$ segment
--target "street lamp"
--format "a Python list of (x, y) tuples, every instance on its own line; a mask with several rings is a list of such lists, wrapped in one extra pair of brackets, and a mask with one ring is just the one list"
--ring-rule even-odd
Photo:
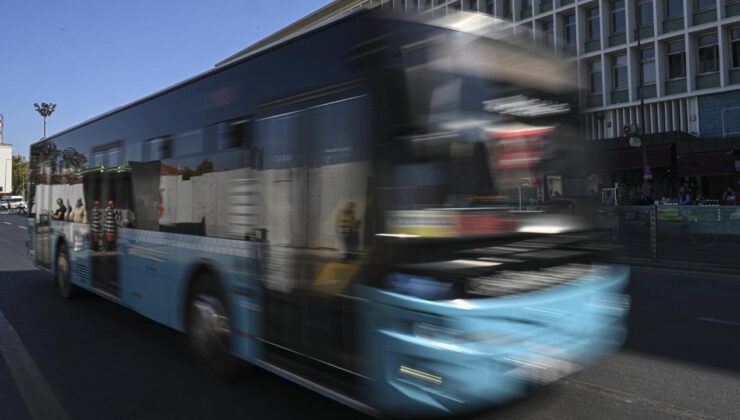
[(56, 107), (56, 104), (50, 103), (35, 103), (34, 106), (36, 110), (44, 119), (44, 133), (43, 137), (46, 138), (47, 132), (47, 119), (54, 111)]
[(639, 4), (637, 4), (637, 40), (638, 62), (638, 75), (640, 102), (640, 120), (638, 128), (638, 132), (640, 139), (640, 143), (642, 151), (643, 174), (643, 180), (642, 187), (643, 197), (649, 197), (650, 193), (650, 182), (651, 174), (649, 173), (647, 160), (647, 149), (645, 139), (645, 124), (644, 101), (645, 101), (644, 88), (643, 61), (641, 43), (641, 9)]
[[(6, 170), (5, 171), (5, 177), (2, 188), (3, 189), (2, 193), (7, 195), (8, 191), (8, 187), (7, 189), (8, 183), (8, 170), (9, 166), (8, 164), (10, 161), (10, 167), (12, 168), (12, 158), (6, 158), (5, 161)], [(12, 190), (12, 182), (11, 184), (11, 192)], [(10, 174), (12, 175), (12, 169), (11, 170)]]

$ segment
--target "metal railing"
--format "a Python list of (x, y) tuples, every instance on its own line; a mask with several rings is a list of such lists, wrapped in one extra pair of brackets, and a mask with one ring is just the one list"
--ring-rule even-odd
[(730, 267), (740, 267), (740, 206), (708, 206), (654, 205), (652, 206), (618, 206), (609, 211), (603, 226), (610, 241), (618, 245), (622, 257), (630, 258), (644, 258), (656, 261), (676, 261)]

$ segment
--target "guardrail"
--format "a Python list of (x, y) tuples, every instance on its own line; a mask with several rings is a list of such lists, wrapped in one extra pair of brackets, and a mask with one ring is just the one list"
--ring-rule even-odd
[(661, 260), (740, 267), (740, 206), (706, 206), (655, 205), (651, 206), (617, 206), (605, 212), (604, 225), (608, 239), (620, 247), (622, 256), (630, 258), (647, 258), (657, 262)]

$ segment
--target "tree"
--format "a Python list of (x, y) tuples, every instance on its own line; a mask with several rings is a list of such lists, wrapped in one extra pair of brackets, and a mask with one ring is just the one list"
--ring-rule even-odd
[(83, 154), (77, 151), (71, 147), (67, 147), (61, 154), (61, 166), (66, 169), (70, 169), (76, 172), (84, 168), (84, 166), (87, 161), (87, 157)]
[(12, 156), (12, 189), (13, 193), (27, 197), (27, 191), (29, 180), (29, 163), (24, 156), (18, 155)]

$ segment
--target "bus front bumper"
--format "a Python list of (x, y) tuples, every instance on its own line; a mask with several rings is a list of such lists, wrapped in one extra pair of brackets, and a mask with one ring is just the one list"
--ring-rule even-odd
[(503, 298), (491, 298), (463, 301), (431, 302), (389, 292), (377, 291), (378, 312), (377, 348), (373, 365), (378, 367), (377, 405), (385, 412), (402, 415), (442, 415), (469, 412), (524, 396), (530, 388), (558, 380), (593, 363), (598, 358), (620, 347), (627, 335), (626, 320), (629, 308), (629, 297), (623, 294), (629, 275), (628, 268), (610, 267), (598, 273), (565, 286)]

